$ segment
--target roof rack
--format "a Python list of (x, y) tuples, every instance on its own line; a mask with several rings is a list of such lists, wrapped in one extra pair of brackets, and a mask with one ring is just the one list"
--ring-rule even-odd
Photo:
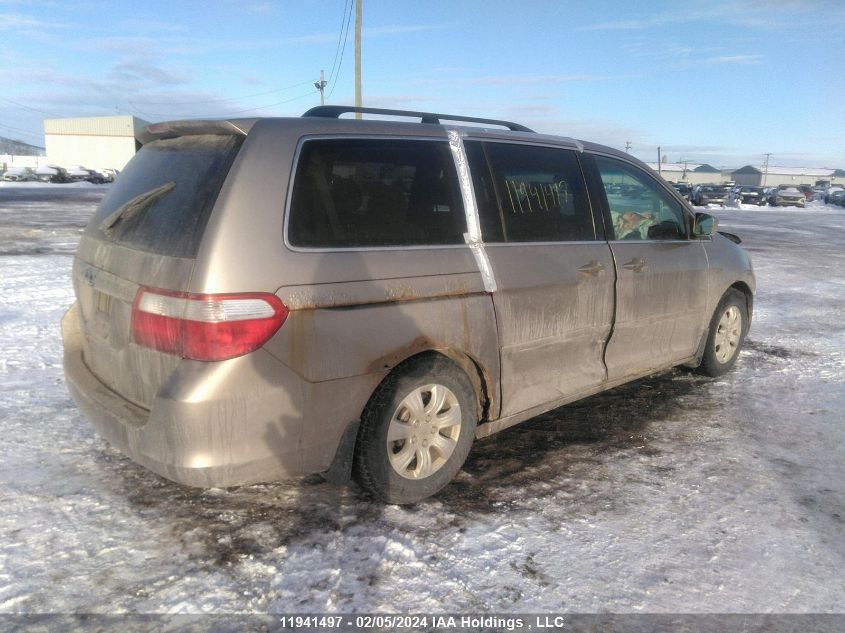
[(421, 118), (421, 123), (434, 124), (440, 124), (441, 120), (478, 123), (501, 126), (516, 131), (534, 133), (534, 130), (517, 123), (500, 120), (423, 112), (364, 107), (324, 105), (311, 108), (301, 116), (306, 117), (338, 118), (344, 113), (354, 113), (373, 114)]

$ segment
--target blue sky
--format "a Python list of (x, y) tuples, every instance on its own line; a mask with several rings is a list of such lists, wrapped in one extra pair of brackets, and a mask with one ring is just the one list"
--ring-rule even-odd
[[(655, 162), (658, 144), (671, 161), (708, 162), (718, 167), (761, 163), (763, 152), (772, 152), (771, 164), (845, 168), (845, 0), (573, 1), (363, 1), (363, 105), (439, 111), (516, 120), (540, 131), (588, 139), (623, 149), (628, 140), (635, 156)], [(353, 28), (343, 49), (340, 33), (347, 1), (293, 2), (242, 0), (112, 2), (0, 0), (0, 135), (43, 145), (43, 118), (131, 113), (150, 121), (199, 116), (296, 116), (320, 101), (313, 84), (322, 69), (335, 72), (326, 91), (329, 103), (353, 103)]]

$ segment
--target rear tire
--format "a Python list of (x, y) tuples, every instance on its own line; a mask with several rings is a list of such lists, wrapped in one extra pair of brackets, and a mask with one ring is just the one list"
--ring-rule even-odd
[(475, 394), (470, 380), (462, 370), (444, 358), (434, 356), (413, 361), (386, 378), (373, 395), (363, 414), (356, 447), (353, 473), (359, 485), (377, 499), (391, 504), (408, 504), (417, 502), (438, 492), (454, 478), (465, 461), (475, 437), (477, 422), (477, 408)]
[(721, 376), (730, 370), (734, 365), (741, 349), (749, 326), (746, 298), (744, 294), (735, 289), (729, 289), (721, 299), (711, 319), (707, 340), (701, 363), (697, 369), (700, 373), (713, 377)]

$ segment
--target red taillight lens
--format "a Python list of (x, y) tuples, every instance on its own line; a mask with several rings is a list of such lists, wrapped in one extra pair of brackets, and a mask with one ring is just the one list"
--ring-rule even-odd
[(164, 352), (196, 360), (211, 361), (223, 360), (246, 354), (262, 346), (283, 324), (289, 312), (280, 299), (273, 294), (261, 293), (227, 294), (192, 294), (145, 288), (139, 288), (133, 304), (132, 321), (132, 338), (137, 344)]

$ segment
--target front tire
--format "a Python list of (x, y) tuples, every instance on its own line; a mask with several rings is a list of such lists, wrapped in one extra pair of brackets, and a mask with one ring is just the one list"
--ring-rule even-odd
[(719, 303), (711, 319), (708, 336), (701, 364), (698, 368), (699, 372), (712, 377), (721, 376), (730, 370), (734, 365), (741, 349), (749, 326), (746, 298), (742, 292), (731, 288), (725, 294)]
[(388, 503), (399, 504), (415, 503), (438, 492), (454, 478), (465, 461), (474, 440), (477, 423), (477, 409), (474, 391), (470, 380), (462, 370), (444, 358), (428, 357), (414, 361), (390, 376), (379, 386), (363, 414), (355, 452), (354, 475), (360, 486), (376, 498)]

